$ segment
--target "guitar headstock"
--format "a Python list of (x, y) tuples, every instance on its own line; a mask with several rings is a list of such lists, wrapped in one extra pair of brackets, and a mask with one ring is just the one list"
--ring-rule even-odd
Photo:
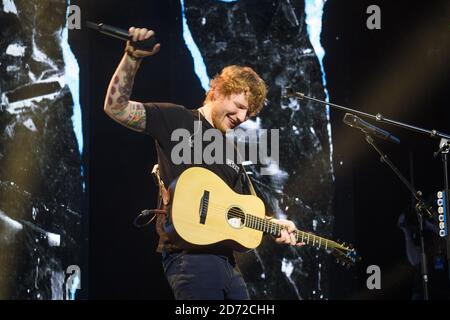
[(361, 260), (361, 258), (357, 253), (355, 249), (349, 244), (344, 243), (342, 244), (337, 244), (332, 250), (332, 254), (336, 257), (336, 261), (343, 266), (350, 267)]

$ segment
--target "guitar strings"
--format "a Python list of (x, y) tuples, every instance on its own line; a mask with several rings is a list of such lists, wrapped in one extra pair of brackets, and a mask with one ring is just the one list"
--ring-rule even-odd
[[(283, 225), (275, 223), (253, 215), (245, 214), (242, 210), (234, 209), (234, 207), (229, 208), (211, 201), (208, 201), (208, 209), (213, 206), (215, 210), (216, 209), (221, 210), (214, 213), (218, 213), (222, 214), (225, 210), (231, 217), (243, 219), (245, 221), (249, 220), (244, 216), (248, 216), (261, 226), (261, 221), (263, 229), (273, 230), (272, 225), (276, 231), (282, 231), (277, 229), (283, 227)], [(299, 233), (302, 233), (308, 235), (308, 240), (311, 235), (315, 239), (313, 245), (317, 242), (316, 238), (320, 240), (320, 245), (328, 247), (333, 247), (339, 249), (348, 251), (349, 249), (338, 243), (332, 240), (327, 239), (319, 236), (296, 229), (293, 233), (296, 233), (297, 241), (299, 241)], [(322, 240), (325, 242), (322, 245)], [(309, 245), (309, 240), (307, 242)]]
[[(318, 248), (322, 247), (326, 249), (333, 249), (339, 252), (342, 250), (346, 252), (351, 251), (351, 250), (332, 240), (327, 239), (313, 234), (302, 231), (297, 229), (295, 231), (297, 239), (296, 240), (300, 242), (301, 239), (298, 233), (302, 233), (311, 236), (309, 237), (303, 236), (303, 242), (309, 245), (315, 246), (319, 243)], [(211, 206), (211, 210), (210, 213), (217, 214), (224, 214), (223, 210), (216, 208), (222, 206)], [(271, 228), (267, 226), (267, 224), (264, 224), (264, 229), (267, 230)], [(249, 227), (249, 225), (244, 222), (244, 226)], [(242, 218), (242, 213), (241, 215), (239, 211), (239, 218)], [(234, 215), (230, 215), (228, 216), (238, 217)], [(283, 225), (278, 225), (281, 227)], [(320, 239), (320, 241), (317, 240)], [(252, 216), (255, 217), (257, 216)], [(346, 253), (341, 253), (344, 254)]]
[[(246, 215), (250, 217), (255, 221), (261, 223), (262, 221), (262, 226), (265, 227), (271, 228), (271, 225), (275, 227), (275, 228), (279, 228), (284, 227), (283, 225), (275, 223), (260, 217), (249, 214), (245, 214), (242, 210), (234, 209), (234, 207), (232, 207), (228, 210), (229, 207), (226, 207), (211, 201), (208, 201), (208, 206), (212, 206), (216, 208), (222, 209), (225, 211), (230, 212), (234, 214), (233, 217), (241, 218), (245, 220)], [(313, 234), (309, 233), (311, 236), (328, 241), (332, 241)], [(308, 234), (308, 233), (297, 229), (293, 232), (296, 232)]]
[[(310, 242), (309, 237), (305, 239), (302, 238), (303, 242), (314, 247), (318, 244), (316, 238), (321, 239), (317, 248), (323, 248), (326, 250), (334, 250), (336, 258), (343, 262), (353, 264), (357, 258), (353, 258), (350, 254), (356, 254), (353, 249), (347, 248), (340, 244), (332, 240), (330, 240), (296, 229), (294, 232), (296, 233), (297, 241), (300, 241), (300, 238), (298, 237), (298, 233), (306, 234), (314, 237), (315, 238)], [(211, 214), (218, 214), (223, 215), (224, 211), (226, 207), (220, 205), (216, 205), (215, 206), (213, 202), (209, 202), (208, 213)], [(241, 211), (234, 210), (234, 213), (228, 216), (242, 218), (243, 215), (247, 215)], [(249, 216), (257, 218), (264, 221), (263, 219), (258, 217), (247, 214)], [(244, 223), (244, 226), (249, 227), (248, 225)], [(273, 223), (274, 225), (283, 226)], [(229, 210), (231, 213), (233, 210)]]

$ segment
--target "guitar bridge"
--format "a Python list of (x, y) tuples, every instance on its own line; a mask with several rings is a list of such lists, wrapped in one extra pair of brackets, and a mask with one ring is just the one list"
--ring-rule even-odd
[(209, 191), (207, 191), (205, 190), (203, 195), (201, 199), (199, 210), (200, 222), (200, 224), (205, 224), (207, 213), (209, 202)]

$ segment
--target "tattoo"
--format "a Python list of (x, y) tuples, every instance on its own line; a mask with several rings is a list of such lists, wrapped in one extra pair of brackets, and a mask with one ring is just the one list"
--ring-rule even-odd
[(131, 105), (132, 111), (127, 118), (127, 125), (134, 127), (141, 128), (145, 128), (145, 108), (139, 103), (130, 103)]
[(110, 84), (108, 93), (107, 94), (107, 101), (108, 107), (114, 118), (121, 123), (134, 129), (141, 130), (145, 129), (145, 108), (142, 103), (129, 101), (131, 94), (135, 75), (140, 65), (140, 61), (130, 61), (127, 56), (122, 61), (113, 78)]
[(128, 124), (129, 124), (129, 123), (133, 118), (136, 112), (136, 105), (134, 103), (130, 102), (129, 105), (129, 112), (127, 118), (125, 119), (125, 123)]
[(126, 97), (120, 96), (115, 100), (117, 100), (117, 104), (119, 104), (119, 107), (123, 105), (126, 105), (128, 101), (128, 99)]
[[(118, 74), (114, 78), (114, 83), (118, 85), (119, 96), (114, 99), (116, 103), (112, 106), (111, 110), (115, 116), (120, 117), (124, 115), (128, 104), (132, 89), (134, 81), (134, 77), (137, 70), (139, 66), (139, 63), (133, 64), (126, 60), (123, 66), (118, 70)], [(114, 95), (116, 94), (116, 86), (113, 84), (111, 87), (111, 94)]]

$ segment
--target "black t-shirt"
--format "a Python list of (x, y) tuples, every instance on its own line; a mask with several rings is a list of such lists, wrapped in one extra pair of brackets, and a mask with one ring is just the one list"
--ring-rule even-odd
[[(173, 149), (177, 144), (180, 149), (181, 138), (172, 138), (172, 133), (178, 129), (183, 129), (187, 130), (192, 141), (196, 143), (201, 142), (202, 150), (211, 142), (202, 140), (202, 134), (209, 129), (218, 130), (213, 128), (211, 124), (204, 118), (198, 110), (189, 110), (182, 106), (168, 103), (145, 103), (146, 115), (146, 128), (144, 132), (153, 137), (156, 141), (156, 145), (160, 175), (166, 187), (169, 187), (172, 182), (185, 170), (194, 166), (203, 167), (215, 173), (231, 188), (236, 192), (243, 193), (242, 171), (236, 163), (236, 157), (227, 157), (224, 144), (223, 157), (221, 163), (207, 164), (203, 160), (198, 164), (193, 163), (195, 146), (191, 148), (191, 159), (185, 163), (175, 164), (172, 160), (171, 154)], [(159, 243), (157, 251), (162, 252), (163, 250), (172, 251), (182, 250), (170, 242), (164, 230), (165, 216), (158, 214), (157, 225), (157, 231), (160, 237)], [(214, 253), (232, 256), (232, 250), (221, 246), (207, 248), (207, 253)], [(224, 143), (232, 143), (221, 133)], [(201, 129), (198, 124), (199, 118), (202, 124)]]

